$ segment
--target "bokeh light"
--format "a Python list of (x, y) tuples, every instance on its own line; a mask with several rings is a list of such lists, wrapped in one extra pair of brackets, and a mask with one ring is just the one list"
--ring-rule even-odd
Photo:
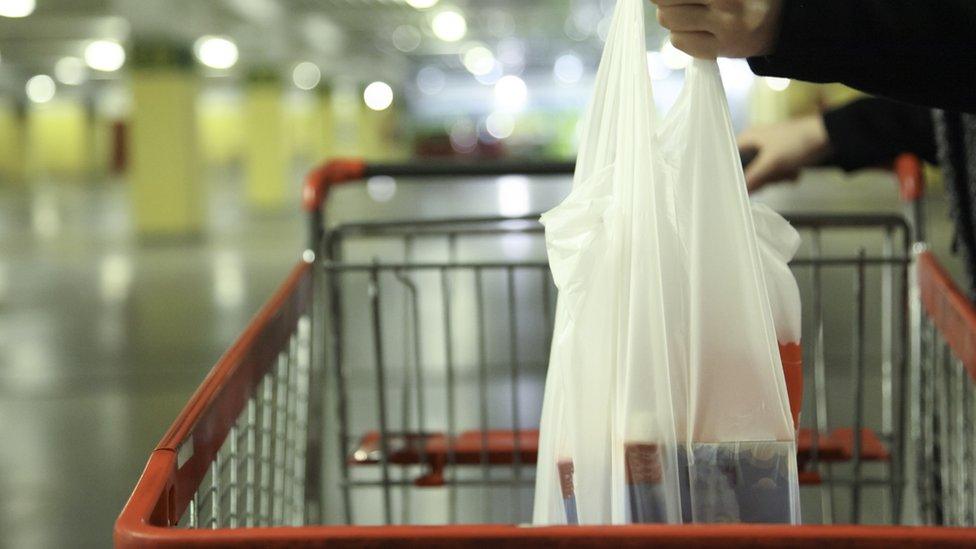
[(68, 56), (60, 59), (55, 65), (54, 70), (54, 74), (57, 80), (66, 85), (79, 85), (84, 82), (86, 74), (84, 62), (80, 58)]
[(375, 176), (367, 179), (367, 192), (372, 199), (377, 202), (387, 202), (395, 196), (397, 189), (397, 185), (394, 178), (387, 176)]
[(53, 79), (49, 76), (45, 74), (40, 74), (29, 79), (26, 84), (25, 89), (28, 99), (32, 102), (40, 104), (49, 102), (54, 98), (56, 91), (56, 85)]
[(11, 18), (19, 18), (26, 17), (32, 14), (36, 7), (36, 0), (0, 0), (0, 16)]
[(296, 87), (303, 90), (312, 90), (321, 82), (321, 70), (317, 65), (311, 62), (305, 61), (296, 64), (292, 72), (292, 79)]
[(420, 31), (415, 27), (411, 25), (399, 25), (393, 32), (391, 38), (394, 46), (400, 51), (406, 53), (412, 52), (420, 46), (422, 39)]
[(770, 77), (764, 77), (763, 80), (766, 85), (772, 90), (777, 92), (786, 90), (790, 86), (790, 81), (788, 78)]
[(509, 137), (513, 134), (515, 127), (515, 117), (509, 113), (501, 112), (496, 112), (489, 115), (485, 121), (485, 129), (491, 136), (497, 139), (505, 139)]
[(237, 63), (239, 56), (238, 48), (236, 44), (228, 38), (219, 36), (203, 36), (197, 40), (194, 46), (194, 51), (197, 58), (202, 64), (208, 67), (216, 69), (228, 69), (232, 67)]
[(574, 84), (580, 81), (584, 72), (584, 67), (581, 59), (576, 55), (572, 53), (567, 53), (559, 57), (555, 62), (553, 70), (556, 80), (560, 83), (570, 85)]
[(435, 6), (438, 2), (438, 0), (406, 0), (407, 4), (417, 9), (426, 9)]
[(494, 92), (495, 105), (497, 110), (505, 112), (521, 111), (526, 105), (528, 98), (528, 90), (526, 84), (520, 77), (512, 75), (507, 75), (499, 79), (495, 85)]
[(467, 33), (467, 22), (463, 15), (458, 11), (451, 9), (447, 9), (436, 14), (431, 23), (433, 32), (437, 38), (447, 42), (455, 42), (461, 40)]
[(477, 76), (489, 74), (495, 65), (495, 58), (493, 53), (489, 49), (482, 45), (475, 45), (466, 49), (462, 57), (462, 61), (466, 69), (472, 74)]
[(126, 53), (122, 45), (117, 42), (110, 40), (95, 40), (87, 45), (84, 52), (85, 63), (91, 68), (103, 72), (111, 72), (119, 70), (124, 65), (126, 58)]
[(377, 81), (368, 85), (363, 92), (363, 99), (368, 108), (375, 111), (381, 111), (390, 107), (393, 101), (394, 97), (393, 91), (390, 85), (381, 81)]

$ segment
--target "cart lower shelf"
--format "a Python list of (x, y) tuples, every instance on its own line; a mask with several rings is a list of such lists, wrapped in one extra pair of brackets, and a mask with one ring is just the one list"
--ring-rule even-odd
[[(537, 459), (539, 430), (466, 430), (452, 438), (443, 433), (390, 433), (385, 440), (387, 461), (390, 465), (401, 466), (427, 465), (429, 471), (414, 481), (417, 486), (435, 487), (445, 485), (444, 470), (450, 463), (459, 466), (473, 466), (534, 465)], [(801, 484), (816, 485), (822, 481), (816, 471), (807, 469), (807, 465), (813, 460), (826, 463), (840, 463), (853, 461), (855, 457), (855, 437), (853, 428), (844, 427), (814, 437), (814, 430), (800, 428), (797, 440), (797, 457)], [(351, 465), (380, 465), (384, 452), (383, 441), (378, 431), (371, 431), (362, 436), (348, 460)], [(864, 462), (884, 462), (890, 460), (890, 450), (873, 430), (865, 428), (861, 430), (860, 460)]]

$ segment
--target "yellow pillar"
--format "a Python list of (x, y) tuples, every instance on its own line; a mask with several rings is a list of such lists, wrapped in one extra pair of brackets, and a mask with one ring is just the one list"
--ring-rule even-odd
[(245, 195), (250, 205), (259, 209), (275, 209), (284, 205), (287, 198), (287, 178), (289, 158), (285, 127), (285, 112), (283, 107), (281, 83), (273, 70), (251, 75), (245, 95), (244, 162), (246, 178)]
[(362, 89), (357, 94), (357, 89), (344, 86), (336, 89), (332, 97), (333, 113), (333, 125), (334, 145), (333, 152), (336, 157), (352, 157), (363, 156), (360, 136), (360, 109), (366, 109), (362, 102)]
[(243, 103), (236, 97), (203, 94), (198, 100), (198, 131), (201, 159), (207, 170), (227, 170), (233, 168), (241, 161), (243, 154), (245, 130), (244, 131)]
[(21, 184), (26, 179), (26, 123), (25, 110), (23, 105), (11, 101), (0, 103), (0, 184)]
[(132, 91), (133, 95), (133, 110), (131, 118), (130, 146), (131, 164), (130, 174), (131, 198), (137, 232), (144, 237), (184, 237), (198, 234), (202, 231), (204, 216), (204, 190), (201, 184), (200, 167), (196, 142), (196, 115), (195, 106), (198, 84), (191, 53), (188, 49), (162, 44), (137, 44), (133, 51)]
[(358, 111), (358, 149), (360, 156), (368, 160), (375, 161), (382, 159), (382, 145), (381, 132), (383, 118), (382, 113), (370, 110), (366, 105), (361, 105)]
[(28, 110), (28, 138), (27, 143), (30, 172), (37, 175), (52, 176), (62, 179), (77, 179), (88, 175), (90, 150), (90, 119), (87, 106), (76, 98), (65, 98), (57, 97), (48, 103), (31, 105)]

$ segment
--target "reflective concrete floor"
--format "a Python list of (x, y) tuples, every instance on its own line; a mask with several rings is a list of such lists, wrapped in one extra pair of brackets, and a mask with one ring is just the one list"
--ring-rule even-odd
[[(211, 177), (208, 223), (200, 238), (176, 242), (142, 242), (134, 238), (124, 183), (110, 180), (88, 183), (41, 182), (28, 189), (0, 188), (0, 441), (0, 547), (104, 547), (110, 545), (112, 524), (141, 470), (150, 451), (203, 376), (293, 264), (302, 248), (304, 223), (296, 208), (274, 213), (251, 212), (241, 200), (239, 177)], [(330, 213), (333, 220), (424, 217), (503, 213), (511, 215), (543, 210), (557, 203), (568, 187), (561, 179), (526, 188), (509, 181), (464, 187), (455, 184), (428, 190), (401, 184), (390, 201), (376, 202), (390, 194), (388, 181), (373, 185), (373, 198), (362, 189), (341, 190)], [(899, 211), (890, 178), (872, 174), (844, 181), (832, 173), (814, 173), (798, 185), (769, 190), (759, 197), (778, 209), (791, 211)], [(930, 199), (930, 235), (937, 251), (946, 250), (950, 229), (940, 195)], [(958, 261), (948, 260), (953, 271), (958, 272)]]

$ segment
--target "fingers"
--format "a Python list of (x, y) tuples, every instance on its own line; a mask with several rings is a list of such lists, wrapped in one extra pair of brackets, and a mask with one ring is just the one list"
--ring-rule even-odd
[(785, 164), (781, 159), (769, 153), (765, 153), (760, 149), (754, 160), (745, 168), (745, 176), (747, 187), (750, 193), (770, 183), (795, 180), (799, 174), (798, 169)]
[(660, 24), (665, 28), (675, 32), (711, 31), (710, 23), (709, 25), (712, 14), (706, 6), (702, 5), (678, 5), (671, 7), (662, 7), (657, 10), (657, 18)]
[(697, 31), (689, 32), (672, 32), (670, 40), (673, 45), (678, 49), (696, 58), (705, 59), (715, 59), (717, 55), (719, 44), (715, 36), (707, 32)]
[(750, 193), (760, 188), (766, 184), (772, 181), (771, 176), (773, 167), (770, 162), (768, 156), (761, 153), (745, 168), (745, 176), (747, 187)]
[(758, 150), (761, 146), (761, 141), (752, 128), (749, 128), (739, 134), (735, 139), (740, 150)]

